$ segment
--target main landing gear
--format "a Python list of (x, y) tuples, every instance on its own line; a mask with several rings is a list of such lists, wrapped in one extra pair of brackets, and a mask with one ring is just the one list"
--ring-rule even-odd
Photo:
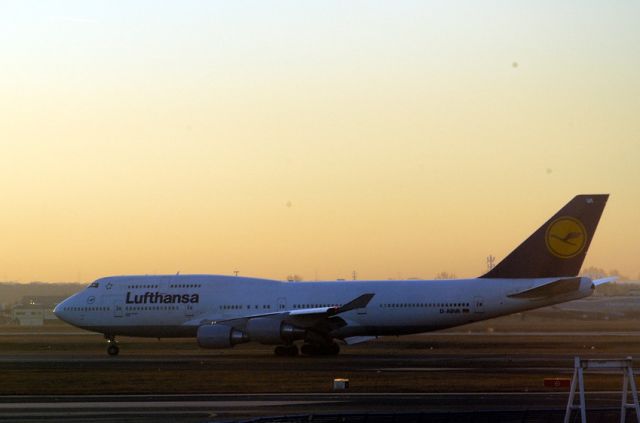
[(110, 335), (106, 335), (105, 333), (105, 340), (106, 338), (108, 342), (107, 351), (108, 355), (113, 356), (117, 356), (119, 353), (119, 348), (116, 342), (115, 337), (116, 336)]

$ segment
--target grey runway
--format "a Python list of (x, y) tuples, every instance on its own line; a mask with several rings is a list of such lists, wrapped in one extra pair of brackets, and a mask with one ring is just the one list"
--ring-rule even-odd
[[(460, 336), (504, 336), (508, 337), (512, 336), (517, 337), (545, 337), (554, 336), (563, 337), (570, 336), (581, 337), (583, 336), (588, 337), (592, 336), (623, 337), (635, 336), (640, 337), (640, 331), (561, 331), (555, 332), (551, 331), (547, 332), (539, 331), (493, 332), (481, 331), (476, 332), (468, 331), (448, 331), (444, 332), (427, 332), (416, 336), (437, 337)], [(0, 337), (40, 337), (44, 336), (67, 337), (94, 337), (99, 339), (104, 338), (102, 334), (87, 332), (4, 332), (0, 331)]]
[(151, 419), (158, 421), (165, 419), (172, 421), (188, 421), (192, 419), (207, 420), (220, 416), (250, 416), (253, 409), (259, 414), (268, 414), (268, 410), (282, 410), (292, 407), (300, 408), (315, 407), (321, 404), (328, 404), (332, 401), (290, 400), (280, 400), (276, 399), (266, 400), (218, 399), (220, 400), (205, 399), (195, 400), (183, 399), (178, 396), (173, 398), (138, 399), (125, 396), (104, 401), (97, 398), (76, 398), (72, 401), (66, 401), (60, 398), (48, 398), (46, 402), (38, 400), (34, 401), (6, 402), (0, 403), (0, 421), (7, 420), (25, 421), (31, 419), (53, 419), (98, 421), (114, 419), (125, 421), (129, 420), (136, 421), (140, 419)]
[[(213, 363), (225, 366), (237, 366), (236, 357), (196, 355), (177, 355), (169, 357), (162, 355), (150, 355), (146, 356), (136, 355), (112, 357), (101, 354), (88, 355), (84, 354), (72, 354), (48, 353), (40, 354), (0, 355), (0, 364), (106, 364), (115, 366), (119, 364), (157, 364), (180, 363), (197, 365), (204, 363)], [(479, 354), (457, 355), (455, 359), (467, 361), (464, 368), (460, 368), (445, 366), (440, 367), (434, 364), (451, 357), (444, 355), (433, 355), (426, 357), (417, 355), (403, 357), (403, 362), (416, 364), (399, 367), (370, 367), (366, 364), (374, 364), (397, 363), (399, 358), (391, 356), (358, 356), (358, 362), (349, 362), (346, 355), (341, 356), (341, 363), (348, 369), (374, 370), (387, 371), (396, 370), (400, 371), (411, 370), (433, 371), (438, 369), (456, 371), (476, 369), (485, 369), (487, 363), (529, 363), (538, 357), (528, 355), (510, 356), (495, 356)], [(546, 355), (546, 359), (563, 359), (568, 360), (572, 358), (562, 354), (556, 355)], [(291, 365), (305, 367), (304, 357), (292, 360)], [(262, 357), (257, 357), (261, 360), (275, 362), (269, 354)], [(523, 366), (522, 368), (535, 369), (530, 366)], [(519, 368), (514, 366), (509, 370), (516, 370)], [(546, 366), (543, 368), (548, 369), (553, 366)], [(253, 363), (244, 363), (251, 366)]]
[[(517, 337), (507, 349), (496, 349), (490, 335), (474, 344), (465, 337), (461, 342), (444, 334), (436, 343), (424, 342), (422, 336), (414, 336), (409, 342), (345, 349), (344, 354), (328, 359), (301, 357), (285, 359), (271, 355), (271, 350), (257, 348), (219, 353), (192, 351), (188, 345), (170, 344), (160, 350), (152, 350), (147, 343), (134, 344), (119, 357), (108, 357), (100, 350), (65, 351), (38, 344), (22, 353), (13, 350), (0, 356), (0, 369), (4, 379), (4, 396), (0, 396), (0, 423), (50, 421), (105, 423), (118, 422), (200, 423), (266, 416), (309, 414), (320, 415), (418, 413), (489, 413), (543, 411), (563, 412), (569, 392), (545, 388), (543, 379), (549, 377), (570, 378), (573, 370), (574, 351), (585, 352), (589, 357), (637, 355), (639, 348), (622, 337), (609, 337), (592, 350), (589, 342), (571, 340), (558, 351), (544, 336), (532, 342)], [(599, 375), (587, 382), (587, 408), (619, 409), (621, 393), (614, 391), (620, 387), (620, 375)], [(351, 380), (351, 389), (343, 393), (332, 393), (331, 388), (335, 377), (345, 377)], [(250, 392), (272, 392), (280, 390), (284, 394), (255, 394)], [(10, 396), (14, 393), (31, 394), (38, 392), (44, 395)]]
[[(454, 409), (459, 412), (498, 410), (514, 410), (550, 408), (562, 409), (567, 401), (567, 392), (454, 392), (450, 393), (316, 393), (294, 394), (153, 395), (59, 396), (5, 396), (0, 398), (0, 421), (52, 420), (105, 422), (110, 421), (174, 421), (187, 422), (220, 420), (258, 416), (310, 413), (320, 414), (343, 413), (382, 413), (397, 412), (399, 407), (405, 412), (445, 412)], [(587, 393), (588, 404), (592, 407), (614, 407), (619, 405), (621, 392), (612, 391), (593, 391)]]

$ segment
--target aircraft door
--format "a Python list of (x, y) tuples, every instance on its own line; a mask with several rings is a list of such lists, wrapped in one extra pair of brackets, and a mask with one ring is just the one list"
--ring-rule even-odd
[(194, 316), (194, 312), (193, 305), (191, 304), (186, 304), (185, 307), (184, 311), (185, 317), (190, 318)]
[(474, 311), (476, 313), (484, 313), (484, 301), (483, 297), (474, 297), (474, 303), (473, 301)]
[(284, 310), (286, 310), (287, 301), (286, 298), (282, 297), (281, 297), (277, 299), (278, 304), (277, 306), (279, 311)]
[(115, 299), (112, 301), (113, 313), (114, 311), (113, 317), (119, 318), (123, 317), (123, 310), (124, 308), (122, 300)]

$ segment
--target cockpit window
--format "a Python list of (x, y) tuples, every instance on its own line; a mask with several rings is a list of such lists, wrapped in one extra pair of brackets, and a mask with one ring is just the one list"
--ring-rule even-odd
[(99, 287), (99, 283), (98, 282), (94, 282), (90, 284), (89, 287), (90, 288), (97, 288)]

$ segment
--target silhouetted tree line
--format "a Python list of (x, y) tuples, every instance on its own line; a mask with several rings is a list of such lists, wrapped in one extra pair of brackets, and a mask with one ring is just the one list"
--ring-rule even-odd
[(444, 271), (442, 272), (440, 272), (435, 275), (434, 279), (439, 280), (452, 279), (456, 279), (456, 275), (455, 273), (451, 273)]
[(34, 282), (28, 283), (6, 282), (0, 282), (0, 304), (4, 304), (8, 306), (14, 304), (19, 303), (23, 297), (34, 296), (59, 296), (64, 297), (69, 296), (85, 287), (87, 284), (79, 283), (54, 283)]

